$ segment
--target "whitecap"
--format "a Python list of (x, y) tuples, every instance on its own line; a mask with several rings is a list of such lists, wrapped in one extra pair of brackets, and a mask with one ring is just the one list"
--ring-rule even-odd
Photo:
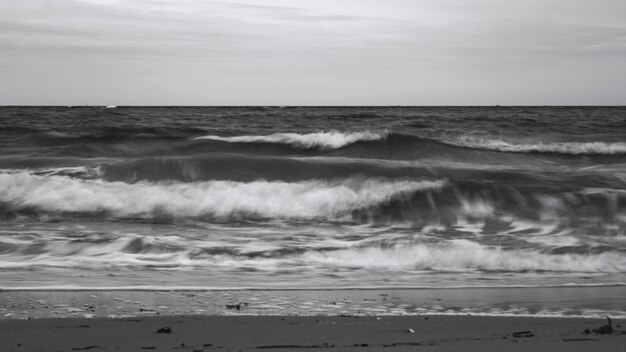
[(496, 271), (511, 272), (544, 271), (580, 273), (592, 273), (596, 272), (615, 273), (621, 273), (626, 272), (626, 258), (619, 253), (611, 252), (596, 254), (551, 254), (529, 249), (504, 249), (498, 246), (486, 246), (467, 240), (453, 240), (446, 243), (434, 244), (425, 244), (419, 243), (407, 245), (398, 245), (386, 248), (376, 247), (358, 247), (326, 252), (312, 251), (301, 256), (298, 260), (308, 265), (321, 266), (359, 268), (370, 270), (394, 270), (457, 271)]
[(246, 217), (288, 219), (336, 218), (347, 215), (352, 211), (382, 205), (392, 200), (409, 196), (417, 192), (442, 188), (447, 183), (443, 180), (428, 181), (351, 178), (333, 181), (314, 180), (292, 183), (277, 181), (272, 182), (261, 180), (247, 183), (231, 181), (214, 181), (187, 183), (173, 182), (140, 182), (132, 184), (99, 180), (87, 180), (55, 175), (49, 176), (39, 176), (24, 172), (0, 174), (0, 201), (16, 209), (34, 209), (47, 212), (92, 213), (107, 213), (121, 217), (212, 217), (217, 218)]
[(626, 154), (626, 143), (620, 142), (611, 143), (605, 142), (572, 142), (544, 143), (540, 142), (532, 144), (517, 144), (495, 139), (486, 139), (468, 136), (463, 136), (452, 139), (446, 139), (441, 141), (444, 143), (457, 146), (497, 151), (505, 152), (526, 153), (530, 152), (547, 153), (553, 153), (577, 155), (604, 154), (610, 155), (613, 154)]
[(338, 149), (350, 144), (362, 141), (373, 141), (385, 139), (388, 132), (382, 132), (378, 133), (366, 131), (345, 133), (336, 131), (330, 131), (328, 132), (318, 132), (305, 134), (297, 133), (276, 133), (269, 135), (249, 135), (243, 136), (223, 137), (215, 135), (204, 136), (195, 138), (197, 140), (211, 140), (232, 143), (267, 143), (284, 144), (303, 149), (317, 148), (324, 149)]

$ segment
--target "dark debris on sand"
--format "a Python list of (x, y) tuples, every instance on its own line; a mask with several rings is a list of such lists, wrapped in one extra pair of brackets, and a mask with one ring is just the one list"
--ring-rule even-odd
[(589, 334), (591, 333), (603, 335), (606, 334), (611, 334), (615, 331), (614, 330), (612, 326), (612, 322), (611, 320), (607, 315), (608, 324), (602, 326), (596, 329), (586, 329), (582, 332), (585, 334)]
[(225, 305), (226, 309), (233, 309), (240, 310), (244, 307), (246, 307), (250, 304), (247, 302), (240, 302), (242, 303), (230, 304)]
[(513, 337), (515, 338), (526, 337), (534, 337), (535, 335), (530, 331), (519, 331), (521, 332), (517, 332), (513, 333)]
[(155, 332), (158, 334), (168, 334), (172, 333), (172, 328), (168, 326), (160, 328)]

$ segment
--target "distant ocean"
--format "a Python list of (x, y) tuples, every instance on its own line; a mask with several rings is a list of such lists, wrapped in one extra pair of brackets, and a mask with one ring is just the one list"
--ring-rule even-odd
[(626, 107), (72, 107), (0, 107), (0, 288), (140, 288), (144, 289), (201, 288), (311, 289), (318, 288), (391, 288), (617, 286), (626, 284)]

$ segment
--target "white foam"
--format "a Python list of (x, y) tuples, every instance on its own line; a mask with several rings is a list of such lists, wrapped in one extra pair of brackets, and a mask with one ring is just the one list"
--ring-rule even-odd
[(570, 142), (552, 143), (520, 144), (514, 144), (500, 140), (486, 139), (468, 136), (465, 136), (441, 141), (445, 143), (458, 146), (506, 152), (513, 152), (524, 153), (531, 152), (554, 153), (578, 155), (589, 154), (622, 154), (626, 153), (626, 143), (620, 142), (613, 143), (601, 142)]
[(490, 247), (466, 240), (453, 240), (448, 243), (399, 245), (389, 248), (372, 247), (358, 248), (324, 252), (308, 252), (302, 256), (301, 260), (308, 265), (391, 270), (405, 269), (416, 270), (457, 271), (503, 271), (510, 272), (533, 271), (546, 271), (579, 273), (588, 272), (600, 272), (613, 273), (626, 272), (626, 257), (617, 253), (607, 253), (583, 255), (579, 254), (565, 254), (559, 255), (544, 253), (533, 250), (505, 250), (500, 247)]
[(306, 181), (297, 183), (258, 181), (247, 183), (228, 181), (213, 181), (190, 183), (166, 182), (157, 183), (143, 182), (132, 184), (99, 180), (83, 180), (60, 176), (39, 176), (27, 173), (0, 174), (0, 201), (18, 209), (33, 208), (49, 212), (106, 212), (118, 216), (148, 217), (163, 216), (180, 218), (206, 216), (220, 218), (239, 217), (284, 218), (336, 218), (347, 215), (354, 210), (376, 206), (420, 191), (442, 188), (446, 181), (423, 181), (350, 178), (338, 181)]
[[(552, 254), (530, 249), (515, 249), (508, 250), (494, 246), (486, 246), (467, 240), (457, 240), (437, 244), (421, 243), (398, 245), (391, 247), (359, 247), (328, 251), (310, 250), (302, 253), (281, 257), (252, 257), (224, 254), (191, 255), (190, 248), (168, 253), (157, 253), (149, 252), (130, 253), (123, 251), (132, 238), (117, 240), (113, 243), (104, 245), (85, 244), (79, 245), (48, 246), (49, 253), (34, 255), (19, 255), (4, 260), (2, 264), (3, 269), (39, 267), (98, 269), (117, 269), (132, 268), (136, 270), (141, 267), (158, 265), (174, 271), (189, 268), (208, 268), (215, 273), (223, 273), (226, 269), (230, 276), (239, 268), (254, 268), (258, 275), (266, 275), (286, 269), (299, 268), (319, 275), (347, 270), (356, 274), (360, 272), (424, 273), (441, 272), (446, 274), (484, 271), (508, 273), (547, 272), (566, 274), (598, 273), (626, 274), (626, 257), (617, 252), (607, 252), (595, 254)], [(418, 285), (422, 282), (416, 282), (414, 287), (427, 287)], [(514, 287), (503, 282), (501, 285)], [(494, 287), (501, 284), (494, 282)], [(522, 285), (515, 287), (530, 287)]]
[(385, 139), (388, 132), (376, 133), (367, 131), (359, 132), (344, 133), (336, 131), (331, 131), (327, 132), (319, 132), (306, 134), (294, 133), (276, 133), (269, 135), (252, 135), (246, 136), (224, 137), (212, 135), (194, 138), (197, 140), (211, 140), (232, 143), (273, 143), (290, 145), (297, 148), (307, 149), (311, 148), (330, 149), (337, 149), (359, 141), (372, 141)]

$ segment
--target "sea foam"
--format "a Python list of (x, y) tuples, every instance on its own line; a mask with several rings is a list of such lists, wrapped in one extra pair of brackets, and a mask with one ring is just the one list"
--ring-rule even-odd
[(374, 141), (386, 138), (387, 132), (376, 133), (367, 131), (346, 133), (335, 131), (319, 132), (305, 134), (295, 133), (276, 133), (268, 135), (254, 135), (244, 136), (224, 137), (213, 135), (198, 137), (195, 140), (211, 140), (232, 143), (268, 143), (283, 144), (302, 149), (318, 148), (323, 149), (338, 149), (350, 144), (360, 141)]
[(121, 217), (208, 217), (223, 218), (238, 217), (269, 218), (296, 218), (305, 219), (342, 217), (352, 211), (381, 205), (399, 197), (409, 196), (416, 192), (441, 188), (447, 183), (443, 180), (425, 181), (351, 178), (334, 181), (315, 180), (295, 183), (258, 181), (248, 183), (229, 181), (214, 181), (187, 183), (173, 182), (140, 182), (132, 184), (120, 182), (108, 182), (101, 180), (84, 180), (61, 176), (39, 176), (24, 172), (0, 174), (0, 202), (14, 209), (34, 209), (47, 212), (92, 213), (107, 213)]

